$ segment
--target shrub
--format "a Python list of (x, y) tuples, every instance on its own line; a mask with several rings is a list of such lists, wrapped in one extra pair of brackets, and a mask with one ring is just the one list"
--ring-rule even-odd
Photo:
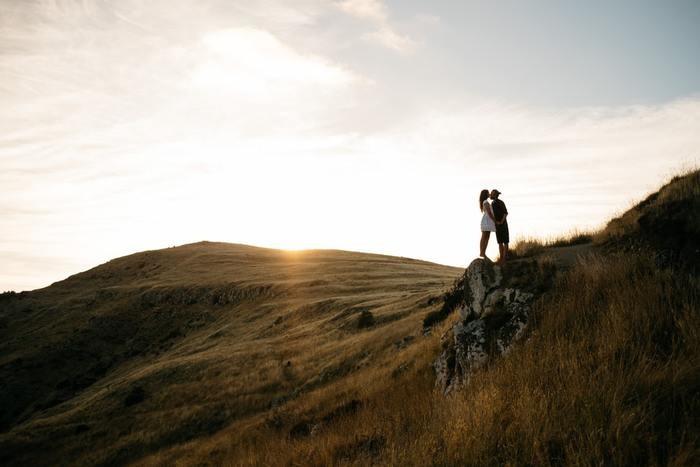
[(367, 310), (363, 310), (360, 314), (358, 318), (358, 328), (365, 328), (373, 326), (375, 322), (374, 316), (371, 311)]
[(464, 290), (466, 278), (465, 274), (455, 280), (451, 288), (443, 295), (441, 309), (428, 313), (423, 320), (423, 328), (429, 328), (443, 321), (460, 305), (464, 304)]

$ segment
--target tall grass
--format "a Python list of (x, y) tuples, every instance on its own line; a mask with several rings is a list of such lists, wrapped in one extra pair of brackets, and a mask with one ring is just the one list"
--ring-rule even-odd
[(582, 245), (592, 243), (595, 235), (593, 232), (575, 230), (566, 234), (548, 239), (542, 239), (529, 237), (520, 239), (514, 244), (509, 253), (514, 258), (522, 258), (534, 256), (543, 252), (548, 248), (564, 247), (571, 246)]
[(700, 209), (700, 169), (694, 168), (672, 178), (657, 191), (649, 195), (618, 216), (610, 220), (602, 229), (591, 231), (583, 231), (575, 230), (561, 236), (549, 239), (523, 238), (516, 242), (511, 249), (511, 257), (526, 257), (538, 255), (548, 248), (580, 245), (588, 243), (599, 245), (627, 237), (638, 237), (640, 233), (640, 219), (646, 218), (652, 220), (647, 227), (646, 235), (660, 235), (659, 229), (673, 223), (677, 227), (676, 231), (694, 235), (700, 234), (700, 218), (697, 214)]
[(316, 434), (297, 439), (279, 436), (278, 432), (262, 430), (228, 453), (227, 462), (238, 465), (441, 465), (692, 465), (700, 456), (700, 317), (698, 313), (700, 290), (697, 278), (674, 276), (670, 270), (658, 270), (650, 260), (629, 254), (606, 258), (593, 255), (563, 274), (551, 291), (535, 304), (531, 336), (518, 349), (475, 374), (466, 389), (447, 399), (432, 389), (434, 379), (429, 363), (434, 356), (434, 346), (425, 346), (421, 364), (397, 381), (368, 379), (360, 411), (337, 419)]
[(595, 233), (595, 242), (602, 243), (636, 234), (639, 229), (639, 219), (645, 215), (650, 215), (657, 221), (655, 227), (663, 227), (670, 223), (668, 219), (659, 221), (661, 218), (670, 214), (680, 214), (680, 217), (670, 218), (671, 223), (684, 225), (686, 230), (696, 235), (700, 232), (700, 217), (697, 213), (700, 209), (700, 169), (695, 169), (674, 177), (657, 192), (653, 193), (619, 216), (612, 219), (602, 231)]

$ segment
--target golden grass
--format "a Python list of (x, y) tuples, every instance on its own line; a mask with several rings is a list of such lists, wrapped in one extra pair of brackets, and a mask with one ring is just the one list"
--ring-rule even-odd
[[(280, 408), (274, 417), (281, 423), (272, 428), (262, 422), (250, 425), (248, 430), (226, 430), (184, 452), (187, 464), (208, 459), (228, 465), (533, 465), (693, 465), (700, 456), (700, 333), (700, 289), (697, 277), (672, 269), (659, 269), (651, 258), (631, 253), (601, 256), (592, 248), (561, 276), (553, 288), (536, 303), (529, 339), (506, 357), (477, 372), (463, 391), (447, 398), (434, 391), (432, 366), (438, 347), (436, 336), (448, 328), (454, 317), (438, 325), (433, 336), (413, 348), (412, 367), (394, 379), (385, 364), (368, 369)], [(600, 233), (573, 232), (563, 238), (525, 243), (520, 255), (541, 255), (558, 247), (599, 245), (615, 235), (621, 224), (625, 233), (635, 233), (641, 209), (660, 209), (656, 203), (697, 202), (700, 196), (697, 170), (677, 178), (634, 208), (621, 222), (612, 222)], [(351, 400), (362, 400), (359, 410), (321, 423), (319, 429), (300, 437), (289, 434), (300, 419), (316, 422)], [(157, 464), (168, 457), (155, 457), (145, 462)]]
[[(423, 315), (440, 304), (427, 305), (428, 299), (437, 297), (461, 270), (421, 261), (379, 255), (323, 250), (290, 253), (238, 245), (202, 243), (123, 257), (22, 297), (9, 297), (0, 307), (8, 326), (0, 330), (0, 375), (4, 386), (0, 396), (5, 407), (22, 410), (26, 415), (1, 414), (15, 425), (0, 434), (0, 465), (5, 455), (22, 464), (123, 464), (163, 450), (208, 438), (228, 426), (241, 432), (265, 419), (277, 406), (296, 407), (304, 415), (304, 401), (325, 393), (323, 408), (332, 409), (334, 399), (363, 384), (358, 374), (375, 371), (389, 375), (423, 338), (419, 335)], [(214, 304), (206, 293), (229, 288), (246, 292), (231, 303)], [(371, 311), (375, 324), (360, 330), (359, 317)], [(145, 397), (138, 403), (126, 404), (131, 393), (140, 390)], [(394, 345), (407, 336), (414, 338), (403, 350)], [(162, 294), (162, 300), (143, 300), (144, 294)], [(105, 369), (96, 373), (94, 367), (104, 361)]]
[[(208, 449), (220, 443), (229, 446), (221, 462), (232, 465), (452, 465), (690, 465), (700, 454), (698, 422), (700, 381), (700, 289), (696, 278), (680, 278), (659, 270), (647, 259), (626, 255), (607, 258), (593, 256), (564, 274), (550, 294), (536, 305), (536, 319), (530, 339), (506, 357), (477, 373), (463, 391), (447, 399), (432, 389), (434, 378), (429, 365), (435, 354), (436, 342), (424, 342), (414, 368), (396, 381), (371, 371), (360, 382), (363, 388), (345, 396), (363, 400), (361, 410), (329, 423), (315, 434), (294, 439), (283, 429), (260, 428), (250, 433), (234, 432), (219, 435)], [(294, 410), (323, 413), (329, 394), (317, 393)]]
[(694, 167), (672, 178), (657, 191), (651, 194), (628, 210), (611, 220), (606, 227), (594, 235), (595, 243), (602, 243), (635, 234), (639, 228), (638, 223), (642, 215), (650, 212), (657, 215), (662, 215), (669, 210), (674, 211), (681, 210), (687, 214), (682, 221), (688, 224), (695, 233), (700, 232), (700, 216), (696, 215), (700, 207), (700, 169)]
[[(630, 253), (599, 257), (596, 246), (618, 235), (634, 233), (641, 210), (662, 202), (698, 201), (698, 172), (684, 175), (594, 235), (593, 249), (582, 243), (590, 234), (574, 232), (564, 238), (517, 244), (515, 254), (537, 256), (540, 267), (549, 267), (549, 252), (582, 248), (588, 255), (570, 255), (573, 264), (535, 305), (529, 339), (503, 358), (476, 373), (464, 390), (447, 398), (435, 392), (432, 365), (439, 348), (439, 336), (451, 326), (455, 314), (434, 325), (430, 337), (420, 334), (425, 316), (441, 307), (438, 298), (462, 271), (421, 261), (338, 251), (283, 252), (236, 245), (203, 243), (123, 257), (23, 297), (6, 297), (0, 307), (0, 375), (8, 390), (1, 393), (5, 408), (21, 401), (25, 415), (13, 415), (16, 424), (0, 434), (0, 463), (10, 458), (15, 464), (270, 465), (691, 465), (699, 458), (700, 328), (698, 279), (678, 271), (657, 269), (652, 260)], [(178, 297), (231, 286), (242, 290), (241, 300), (229, 304), (182, 303)], [(144, 292), (163, 291), (169, 299), (144, 308), (136, 306)], [(136, 388), (143, 388), (145, 400), (130, 406), (124, 403)], [(359, 317), (369, 309), (376, 324), (359, 330)], [(59, 387), (81, 381), (73, 393)], [(81, 380), (88, 371), (98, 379)]]
[(522, 258), (535, 256), (544, 252), (549, 248), (565, 247), (588, 244), (593, 242), (595, 232), (576, 230), (555, 237), (545, 239), (530, 237), (521, 238), (514, 244), (510, 250), (510, 255), (514, 258)]
[[(666, 211), (679, 211), (683, 213), (681, 221), (694, 233), (700, 233), (700, 216), (696, 215), (700, 207), (700, 169), (694, 168), (673, 177), (656, 192), (649, 195), (643, 200), (635, 204), (629, 209), (609, 221), (602, 229), (590, 231), (583, 231), (576, 229), (562, 235), (550, 238), (521, 238), (512, 247), (510, 252), (513, 258), (520, 258), (536, 256), (546, 252), (549, 248), (566, 247), (589, 244), (598, 246), (628, 236), (633, 236), (639, 234), (639, 221), (642, 216), (650, 213), (656, 216), (663, 216)], [(671, 218), (671, 222), (679, 220)]]

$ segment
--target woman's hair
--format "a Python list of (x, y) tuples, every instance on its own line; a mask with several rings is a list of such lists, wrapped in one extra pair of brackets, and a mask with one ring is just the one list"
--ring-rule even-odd
[(482, 212), (483, 210), (483, 204), (484, 200), (488, 199), (489, 195), (489, 191), (486, 189), (485, 189), (480, 192), (479, 201), (479, 207)]

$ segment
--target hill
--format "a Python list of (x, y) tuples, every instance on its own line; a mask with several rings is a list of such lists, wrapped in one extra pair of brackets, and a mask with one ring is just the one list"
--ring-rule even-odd
[(385, 366), (388, 373), (398, 366), (399, 348), (417, 339), (423, 312), (439, 305), (437, 298), (457, 273), (458, 269), (404, 258), (329, 250), (291, 252), (231, 244), (205, 242), (122, 257), (39, 290), (0, 297), (0, 428), (0, 456), (4, 462), (42, 464), (123, 464), (160, 449), (213, 433), (230, 424), (249, 422), (271, 408), (312, 393), (364, 368)]
[[(218, 435), (201, 445), (192, 445), (193, 459), (207, 459), (207, 449), (228, 445), (226, 461), (238, 465), (583, 465), (696, 465), (700, 455), (700, 287), (694, 256), (700, 247), (698, 223), (700, 195), (700, 172), (694, 171), (676, 178), (597, 232), (541, 243), (535, 248), (515, 248), (516, 258), (498, 272), (476, 261), (443, 297), (443, 306), (425, 316), (439, 339), (423, 341), (423, 358), (396, 381), (375, 382), (363, 394), (361, 408), (338, 421), (323, 424), (323, 412), (306, 406), (307, 413), (317, 413), (313, 427), (322, 427), (304, 437), (291, 436), (281, 429), (262, 429), (247, 437), (229, 433)], [(483, 319), (490, 297), (518, 295), (518, 289), (537, 294), (526, 311), (528, 326), (517, 343), (498, 351), (503, 328), (488, 319), (504, 315), (500, 311)], [(454, 377), (464, 383), (446, 398), (442, 390)], [(482, 304), (482, 316), (473, 316), (475, 302)], [(503, 282), (507, 288), (495, 292), (491, 286)], [(298, 408), (289, 408), (285, 416), (298, 413)], [(517, 311), (507, 316), (518, 318), (524, 310)], [(151, 461), (160, 461), (168, 457), (154, 456)]]
[(472, 272), (403, 258), (328, 250), (290, 252), (208, 242), (126, 256), (34, 292), (0, 295), (0, 404), (11, 409), (1, 412), (0, 461), (5, 464), (178, 465), (693, 465), (700, 456), (700, 286), (697, 266), (700, 171), (677, 177), (609, 224), (602, 231), (514, 250), (516, 259), (500, 269), (484, 264), (483, 275), (500, 277), (483, 297), (519, 296), (493, 287), (506, 287), (527, 293), (527, 326), (511, 347), (460, 375), (462, 384), (447, 397), (436, 383), (436, 363), (464, 352), (464, 342), (446, 354), (445, 346), (472, 316), (463, 313), (482, 285)]
[(611, 220), (602, 232), (597, 233), (597, 242), (611, 246), (610, 250), (621, 249), (631, 252), (653, 252), (660, 266), (681, 268), (697, 275), (700, 271), (700, 171), (696, 170), (674, 178), (620, 216)]

